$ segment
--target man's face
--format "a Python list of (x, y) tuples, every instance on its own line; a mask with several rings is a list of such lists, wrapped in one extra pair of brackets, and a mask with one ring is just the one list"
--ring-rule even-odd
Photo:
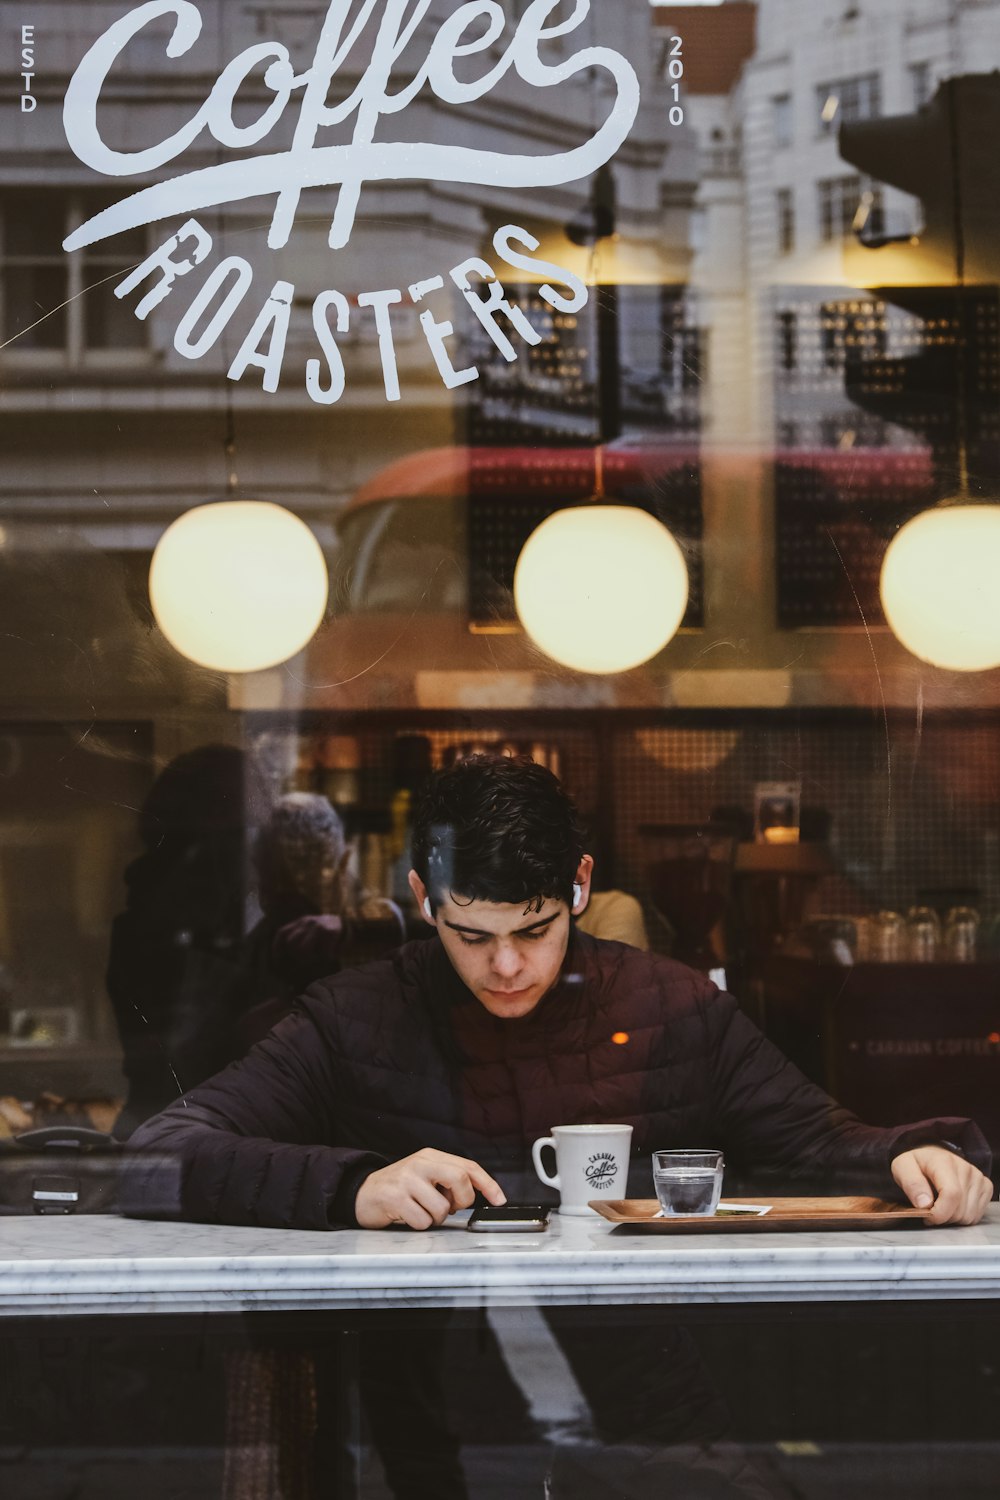
[(465, 985), (491, 1014), (503, 1019), (517, 1019), (530, 1014), (557, 980), (567, 949), (570, 919), (567, 903), (549, 897), (538, 911), (522, 902), (509, 904), (475, 900), (465, 903), (450, 898), (440, 901), (434, 914), (437, 929), (450, 961)]

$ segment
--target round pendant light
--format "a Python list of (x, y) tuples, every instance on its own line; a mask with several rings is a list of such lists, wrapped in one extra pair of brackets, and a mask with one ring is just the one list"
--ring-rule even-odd
[(515, 570), (514, 596), (517, 613), (527, 634), (551, 659), (574, 670), (607, 675), (636, 667), (657, 654), (675, 635), (686, 609), (689, 589), (688, 574), (682, 551), (668, 529), (646, 511), (623, 505), (591, 503), (558, 511), (542, 522), (525, 543)]
[(890, 628), (903, 645), (923, 662), (956, 671), (977, 671), (1000, 667), (1000, 505), (958, 502), (923, 512), (905, 524), (892, 540), (884, 558), (880, 582), (882, 604)]
[(309, 642), (324, 616), (328, 594), (328, 573), (322, 552), (310, 529), (287, 509), (267, 501), (229, 500), (193, 507), (170, 525), (157, 544), (150, 569), (149, 586), (153, 611), (158, 625), (175, 649), (193, 662), (218, 671), (240, 673), (262, 670), (291, 658)]

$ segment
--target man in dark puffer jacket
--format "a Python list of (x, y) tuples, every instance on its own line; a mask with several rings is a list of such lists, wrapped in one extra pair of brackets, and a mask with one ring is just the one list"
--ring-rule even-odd
[[(714, 1145), (750, 1169), (764, 1165), (806, 1180), (889, 1194), (898, 1189), (937, 1224), (978, 1222), (991, 1195), (991, 1184), (973, 1162), (989, 1163), (985, 1142), (975, 1126), (952, 1118), (892, 1129), (867, 1127), (805, 1079), (750, 1023), (733, 1000), (701, 975), (663, 957), (574, 933), (571, 918), (586, 907), (592, 865), (572, 806), (553, 775), (530, 762), (476, 756), (434, 779), (415, 817), (412, 889), (438, 940), (406, 944), (395, 956), (311, 986), (296, 1011), (245, 1057), (140, 1128), (132, 1145), (181, 1159), (181, 1218), (319, 1230), (344, 1225), (428, 1229), (481, 1194), (491, 1202), (538, 1189), (530, 1169), (530, 1144), (557, 1123), (631, 1123), (636, 1158), (667, 1146)], [(155, 1212), (140, 1159), (126, 1178), (124, 1209), (138, 1215)]]

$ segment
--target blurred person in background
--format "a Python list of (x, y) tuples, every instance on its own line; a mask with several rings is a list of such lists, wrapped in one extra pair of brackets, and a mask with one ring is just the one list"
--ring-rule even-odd
[(233, 1022), (246, 1000), (241, 950), (245, 921), (247, 842), (268, 806), (265, 789), (243, 751), (227, 745), (205, 745), (178, 756), (157, 777), (140, 811), (139, 830), (142, 852), (125, 871), (126, 905), (112, 925), (106, 982), (121, 1041), (128, 1093), (114, 1131), (126, 1139), (139, 1124), (228, 1063), (234, 1057)]
[[(290, 793), (270, 808), (262, 780), (242, 750), (222, 745), (200, 747), (173, 760), (156, 780), (139, 817), (143, 852), (126, 871), (127, 905), (113, 923), (106, 982), (121, 1040), (128, 1095), (114, 1127), (116, 1135), (126, 1139), (139, 1124), (238, 1057), (289, 1011), (293, 998), (315, 980), (377, 957), (401, 943), (405, 934), (401, 912), (392, 902), (363, 893), (351, 871), (351, 852), (339, 816), (324, 796)], [(252, 849), (262, 917), (245, 936), (249, 845)]]
[(592, 892), (586, 909), (575, 921), (579, 930), (601, 940), (621, 942), (644, 951), (650, 948), (642, 907), (637, 898), (622, 890), (611, 889)]
[(382, 956), (405, 940), (405, 924), (399, 907), (391, 901), (363, 890), (353, 869), (353, 849), (346, 839), (342, 821), (326, 797), (315, 793), (295, 792), (281, 796), (258, 836), (254, 851), (258, 900), (263, 914), (243, 944), (243, 958), (258, 987), (268, 993), (244, 1015), (239, 1030), (244, 1047), (259, 1039), (290, 1010), (293, 999), (315, 981)]

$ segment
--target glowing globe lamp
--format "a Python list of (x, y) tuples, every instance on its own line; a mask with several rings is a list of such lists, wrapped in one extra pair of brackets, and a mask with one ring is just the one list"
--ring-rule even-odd
[(541, 650), (561, 665), (591, 674), (609, 674), (634, 668), (656, 655), (675, 635), (687, 606), (689, 585), (686, 564), (676, 540), (656, 518), (633, 507), (593, 503), (558, 511), (543, 521), (526, 542), (515, 569), (514, 594), (517, 613), (527, 634)]
[(150, 570), (149, 585), (152, 608), (160, 629), (177, 651), (195, 663), (219, 671), (237, 673), (257, 671), (283, 662), (301, 650), (315, 633), (323, 617), (328, 595), (328, 573), (322, 552), (310, 529), (296, 516), (274, 503), (253, 501), (223, 501), (191, 508), (168, 527), (156, 546)]
[(981, 504), (951, 504), (922, 513), (905, 524), (890, 543), (882, 567), (880, 589), (885, 616), (894, 634), (911, 653), (930, 664), (956, 671), (976, 671), (1000, 667), (1000, 506)]

